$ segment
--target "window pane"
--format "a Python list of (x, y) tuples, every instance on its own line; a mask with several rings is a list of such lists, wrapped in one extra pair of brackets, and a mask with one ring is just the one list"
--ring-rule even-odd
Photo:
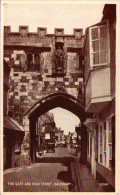
[(100, 144), (100, 154), (102, 154), (103, 150), (103, 146), (104, 145)]
[(101, 28), (100, 26), (100, 38), (104, 38), (107, 37), (107, 27), (106, 26), (102, 26)]
[(112, 162), (113, 161), (109, 160), (109, 167), (112, 168)]
[(102, 163), (103, 162), (102, 159), (102, 154), (100, 154), (100, 162)]
[(104, 51), (106, 52), (100, 52), (100, 64), (103, 63), (107, 63), (108, 61), (108, 52)]
[(28, 54), (27, 57), (28, 62), (32, 62), (32, 54)]
[(102, 135), (100, 135), (100, 143), (102, 143)]
[(110, 147), (109, 150), (109, 160), (112, 160), (112, 147)]
[(101, 39), (100, 42), (100, 51), (107, 51), (108, 50), (107, 45), (107, 39)]
[(106, 151), (104, 154), (105, 163), (106, 165)]
[(28, 54), (27, 57), (28, 70), (33, 71), (33, 59), (32, 54)]
[(90, 135), (90, 158), (92, 154), (92, 137)]
[(106, 151), (106, 142), (104, 142), (104, 151)]
[(111, 131), (109, 132), (108, 143), (112, 143), (112, 132)]
[(37, 54), (35, 54), (34, 57), (35, 64), (34, 65), (34, 71), (39, 71), (40, 69), (40, 56)]
[(93, 28), (95, 29), (91, 29), (92, 40), (97, 39), (98, 39), (98, 28)]
[(92, 44), (92, 51), (94, 52), (99, 51), (99, 41), (93, 41)]
[(111, 129), (111, 119), (109, 122), (109, 132)]
[(26, 57), (23, 53), (21, 56), (21, 64), (24, 65), (25, 65), (26, 59)]
[(106, 151), (106, 131), (104, 131), (104, 151)]
[(87, 153), (89, 156), (89, 133), (87, 133)]
[(99, 53), (97, 52), (98, 53), (94, 53), (93, 56), (93, 64), (99, 64)]
[(35, 63), (36, 64), (40, 64), (40, 56), (37, 54), (36, 53), (34, 57)]
[(106, 130), (106, 122), (104, 122), (104, 130)]

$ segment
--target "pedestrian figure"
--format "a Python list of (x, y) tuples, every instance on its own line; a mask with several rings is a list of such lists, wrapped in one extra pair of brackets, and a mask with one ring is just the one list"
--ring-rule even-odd
[(68, 151), (70, 151), (70, 145), (69, 144), (67, 145)]
[(71, 138), (70, 131), (67, 137), (67, 146), (69, 152), (70, 150), (70, 136)]
[(44, 157), (46, 153), (45, 149), (44, 148), (43, 153)]

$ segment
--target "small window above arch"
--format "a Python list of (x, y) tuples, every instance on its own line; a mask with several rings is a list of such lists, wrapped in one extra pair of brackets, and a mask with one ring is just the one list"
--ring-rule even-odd
[(31, 53), (28, 53), (27, 56), (27, 67), (28, 71), (34, 70), (33, 69), (33, 57)]
[(39, 71), (40, 69), (40, 55), (39, 54), (35, 54), (34, 57), (34, 71)]

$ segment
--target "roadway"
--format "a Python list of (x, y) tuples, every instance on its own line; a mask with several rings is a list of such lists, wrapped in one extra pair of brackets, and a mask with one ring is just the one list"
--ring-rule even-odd
[(4, 175), (4, 191), (7, 192), (66, 192), (79, 191), (77, 185), (75, 177), (75, 174), (71, 166), (75, 161), (75, 157), (73, 148), (69, 150), (65, 147), (63, 148), (61, 147), (55, 149), (55, 153), (46, 153), (44, 157), (42, 154), (42, 156), (38, 158), (36, 163), (34, 164), (29, 165), (31, 166), (16, 169), (16, 171), (12, 171), (5, 174)]

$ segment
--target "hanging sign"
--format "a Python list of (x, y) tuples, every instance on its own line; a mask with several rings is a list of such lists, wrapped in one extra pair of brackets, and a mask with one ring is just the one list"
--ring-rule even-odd
[(45, 134), (45, 138), (46, 140), (50, 139), (50, 134)]

